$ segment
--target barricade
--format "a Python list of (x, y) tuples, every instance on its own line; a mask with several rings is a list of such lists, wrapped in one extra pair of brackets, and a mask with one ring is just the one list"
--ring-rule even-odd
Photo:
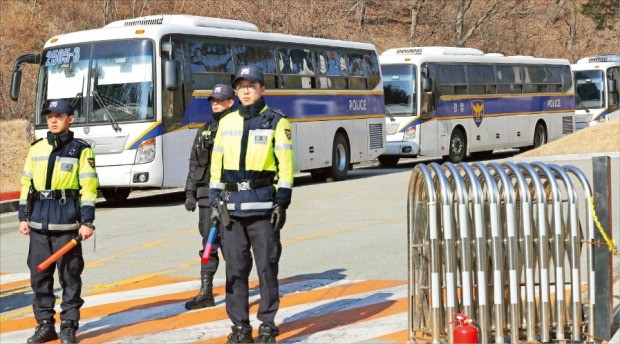
[(589, 209), (592, 193), (589, 182), (583, 172), (572, 166), (538, 163), (491, 162), (486, 164), (479, 162), (454, 164), (446, 162), (442, 165), (435, 163), (416, 165), (410, 177), (408, 199), (409, 343), (427, 342), (436, 343), (453, 342), (451, 320), (454, 312), (463, 313), (476, 323), (481, 343), (590, 341), (596, 319), (593, 312), (594, 288), (594, 270), (592, 260), (592, 246), (583, 242), (593, 242), (595, 226)]

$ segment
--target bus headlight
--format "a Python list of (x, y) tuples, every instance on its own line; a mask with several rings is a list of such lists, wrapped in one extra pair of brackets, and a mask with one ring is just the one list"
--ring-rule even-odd
[(415, 139), (416, 135), (416, 126), (412, 126), (412, 127), (407, 128), (404, 133), (403, 140), (404, 141), (412, 141)]
[(135, 164), (142, 164), (152, 162), (155, 158), (156, 153), (155, 144), (156, 141), (154, 137), (141, 143), (138, 148), (135, 160)]

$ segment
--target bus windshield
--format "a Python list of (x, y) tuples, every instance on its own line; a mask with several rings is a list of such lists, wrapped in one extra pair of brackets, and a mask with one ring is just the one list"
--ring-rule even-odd
[[(57, 47), (44, 51), (40, 75), (39, 105), (44, 106), (48, 100), (62, 98), (71, 101), (75, 108), (75, 125), (111, 124), (115, 126), (122, 122), (154, 120), (153, 97), (153, 43), (149, 40), (124, 40), (77, 44), (59, 48)], [(35, 124), (46, 125), (45, 119), (38, 112)]]
[(576, 108), (582, 108), (581, 104), (588, 108), (599, 108), (604, 107), (605, 100), (604, 87), (603, 83), (605, 79), (603, 71), (597, 70), (589, 70), (587, 71), (576, 71), (574, 76), (575, 82), (576, 104)]
[(391, 116), (410, 116), (415, 114), (416, 104), (416, 93), (415, 89), (416, 81), (416, 67), (413, 65), (381, 65), (384, 90), (385, 105)]

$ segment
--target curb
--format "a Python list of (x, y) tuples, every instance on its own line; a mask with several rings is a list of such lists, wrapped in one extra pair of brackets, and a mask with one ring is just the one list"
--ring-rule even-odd
[(0, 213), (4, 213), (15, 212), (18, 210), (19, 200), (17, 199), (15, 200), (0, 201)]

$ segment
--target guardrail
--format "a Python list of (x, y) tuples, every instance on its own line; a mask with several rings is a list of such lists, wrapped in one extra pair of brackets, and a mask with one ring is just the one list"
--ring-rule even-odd
[(436, 343), (453, 342), (450, 320), (454, 312), (465, 314), (477, 324), (481, 343), (575, 341), (591, 341), (596, 319), (594, 311), (595, 290), (592, 245), (595, 233), (594, 221), (589, 210), (592, 193), (589, 182), (583, 172), (572, 166), (538, 163), (461, 163), (457, 165), (447, 162), (442, 165), (435, 163), (416, 165), (410, 177), (408, 199), (409, 318), (408, 325), (410, 342), (422, 341)]

